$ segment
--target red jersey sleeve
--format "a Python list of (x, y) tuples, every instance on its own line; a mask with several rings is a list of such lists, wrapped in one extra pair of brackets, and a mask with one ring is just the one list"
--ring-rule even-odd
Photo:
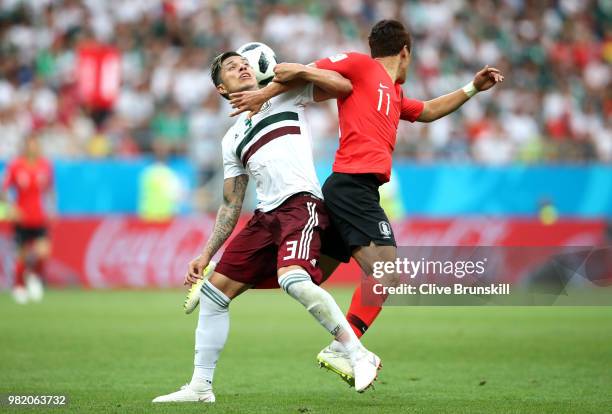
[(422, 113), (424, 108), (424, 102), (419, 100), (410, 99), (402, 96), (401, 110), (400, 119), (405, 120), (412, 122), (415, 122)]
[(363, 68), (359, 63), (361, 62), (361, 58), (360, 54), (354, 53), (341, 53), (326, 58), (315, 61), (315, 64), (317, 68), (335, 71), (350, 80), (355, 78), (361, 72)]

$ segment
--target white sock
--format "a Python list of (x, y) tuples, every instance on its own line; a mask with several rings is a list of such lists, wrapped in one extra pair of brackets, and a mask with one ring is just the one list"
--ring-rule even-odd
[(338, 341), (334, 339), (330, 345), (329, 347), (332, 351), (337, 352), (346, 352), (346, 351), (343, 345)]
[(344, 315), (331, 295), (326, 291), (312, 282), (311, 278), (306, 271), (302, 269), (289, 271), (278, 278), (279, 284), (284, 291), (303, 305), (328, 332), (330, 332), (349, 354), (352, 358), (364, 351), (363, 346), (351, 328)]
[(195, 335), (195, 346), (194, 369), (190, 387), (197, 391), (204, 391), (212, 388), (212, 383), (215, 369), (219, 355), (225, 344), (229, 330), (229, 315), (228, 308), (230, 301), (228, 297), (208, 281), (206, 281), (201, 288), (200, 297), (200, 307), (198, 324)]

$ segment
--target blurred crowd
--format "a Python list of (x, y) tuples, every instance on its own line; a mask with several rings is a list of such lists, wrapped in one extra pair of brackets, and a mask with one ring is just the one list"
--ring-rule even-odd
[[(381, 18), (398, 18), (407, 24), (413, 36), (413, 59), (405, 89), (407, 96), (426, 100), (462, 87), (485, 63), (500, 68), (507, 78), (502, 86), (471, 99), (458, 113), (430, 124), (401, 123), (396, 150), (398, 157), (420, 160), (474, 161), (483, 163), (612, 161), (612, 72), (612, 2), (605, 0), (409, 0), (285, 0), (108, 0), (2, 0), (0, 11), (0, 160), (14, 157), (24, 136), (39, 135), (45, 151), (51, 157), (131, 157), (150, 152), (159, 141), (173, 153), (191, 156), (206, 178), (219, 169), (219, 140), (232, 122), (229, 105), (214, 90), (207, 67), (215, 54), (255, 40), (270, 44), (280, 61), (308, 62), (346, 50), (367, 52), (367, 35), (372, 25)], [(82, 104), (75, 80), (76, 52), (87, 41), (115, 46), (120, 54), (120, 89), (112, 110), (99, 111)], [(334, 101), (309, 108), (317, 157), (330, 157), (337, 146), (337, 115)]]

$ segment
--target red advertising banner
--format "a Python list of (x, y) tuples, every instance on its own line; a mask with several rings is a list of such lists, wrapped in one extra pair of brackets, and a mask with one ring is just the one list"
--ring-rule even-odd
[[(188, 262), (195, 257), (209, 236), (214, 222), (214, 217), (201, 216), (180, 218), (168, 223), (147, 223), (134, 218), (120, 217), (70, 219), (60, 219), (51, 226), (53, 253), (47, 268), (47, 283), (56, 286), (79, 285), (88, 288), (149, 288), (181, 286)], [(398, 245), (407, 246), (602, 246), (605, 242), (605, 222), (600, 220), (562, 220), (552, 225), (544, 225), (535, 220), (511, 219), (470, 219), (461, 218), (442, 220), (422, 219), (406, 220), (393, 224)], [(0, 223), (0, 286), (11, 286), (14, 252), (11, 228), (8, 223)], [(359, 278), (360, 270), (353, 262), (339, 268), (330, 279), (329, 284), (355, 284)]]

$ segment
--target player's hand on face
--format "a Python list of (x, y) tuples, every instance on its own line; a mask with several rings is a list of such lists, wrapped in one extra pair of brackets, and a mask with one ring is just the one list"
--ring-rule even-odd
[(484, 91), (489, 89), (498, 83), (503, 83), (504, 77), (500, 70), (496, 68), (490, 67), (487, 65), (476, 74), (473, 81), (474, 85), (478, 91)]
[(254, 91), (245, 91), (233, 93), (229, 95), (232, 108), (237, 109), (229, 115), (233, 117), (243, 112), (249, 111), (247, 118), (250, 118), (261, 110), (261, 108), (266, 101), (266, 96), (259, 90)]
[(303, 69), (303, 65), (294, 63), (279, 63), (274, 67), (274, 71), (275, 75), (273, 79), (274, 82), (285, 83), (293, 80), (297, 78), (300, 73)]
[(201, 255), (191, 261), (188, 266), (188, 270), (185, 277), (184, 281), (184, 285), (189, 286), (194, 284), (198, 282), (202, 278), (203, 272), (206, 267), (211, 260)]

